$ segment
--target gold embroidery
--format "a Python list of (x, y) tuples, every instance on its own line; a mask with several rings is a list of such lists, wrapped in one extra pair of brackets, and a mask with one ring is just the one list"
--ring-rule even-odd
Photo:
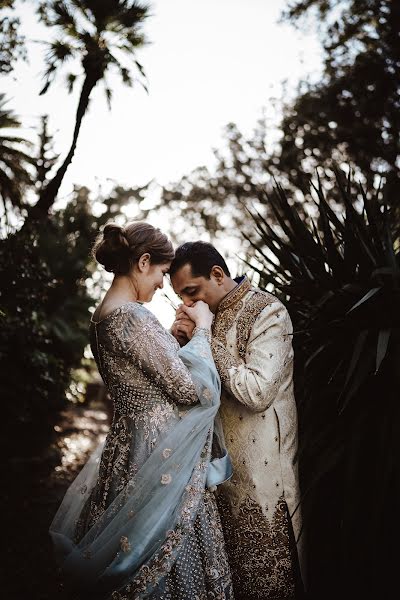
[(290, 524), (286, 503), (282, 496), (277, 503), (273, 517), (270, 521), (265, 517), (260, 506), (248, 496), (241, 505), (237, 514), (232, 514), (229, 503), (221, 491), (217, 496), (217, 501), (220, 512), (232, 575), (235, 596), (235, 600), (257, 600), (263, 598), (292, 600), (295, 596), (294, 570), (295, 552), (295, 545), (290, 534)]
[[(193, 596), (194, 589), (199, 600), (206, 600), (210, 598), (221, 600), (233, 600), (231, 577), (220, 520), (214, 496), (204, 489), (204, 475), (210, 453), (210, 436), (189, 484), (185, 487), (182, 502), (181, 518), (175, 528), (166, 533), (166, 538), (160, 549), (149, 562), (141, 567), (136, 576), (120, 589), (112, 594), (113, 600), (129, 600), (144, 595), (150, 600), (156, 597), (160, 600), (166, 600), (172, 597), (176, 600), (187, 600)], [(161, 575), (165, 575), (162, 593), (148, 594), (148, 588), (158, 584)]]
[(238, 363), (233, 355), (228, 352), (222, 344), (218, 339), (212, 339), (212, 350), (214, 359), (223, 385), (229, 389), (230, 385), (229, 384), (230, 380), (229, 375), (229, 369), (235, 366), (238, 366)]
[(209, 402), (211, 401), (213, 396), (212, 392), (209, 388), (205, 388), (203, 391), (203, 395), (205, 399)]
[(209, 343), (211, 342), (211, 333), (209, 329), (208, 328), (198, 327), (196, 326), (193, 330), (192, 334), (192, 338), (196, 336), (197, 335), (204, 335)]
[[(172, 456), (173, 449), (165, 447), (164, 434), (185, 412), (189, 405), (199, 402), (197, 392), (189, 371), (178, 356), (179, 346), (172, 336), (164, 330), (154, 316), (144, 308), (134, 303), (129, 303), (100, 324), (91, 326), (92, 347), (97, 363), (101, 363), (103, 375), (114, 406), (114, 418), (101, 456), (97, 481), (92, 491), (81, 489), (89, 496), (76, 525), (75, 538), (77, 544), (108, 509), (111, 515), (124, 506), (136, 484), (136, 475), (156, 445), (160, 443), (158, 452), (165, 460)], [(113, 591), (112, 598), (118, 600), (131, 600), (139, 595), (154, 598), (151, 590), (166, 581), (166, 595), (172, 588), (174, 600), (187, 600), (191, 595), (191, 582), (205, 588), (198, 593), (201, 600), (212, 597), (227, 600), (233, 600), (232, 586), (221, 526), (214, 499), (214, 517), (207, 513), (205, 482), (211, 451), (211, 433), (180, 499), (177, 525), (164, 538), (157, 553), (152, 555), (122, 589)], [(210, 358), (209, 331), (201, 329), (195, 336), (195, 352)], [(167, 486), (181, 466), (176, 463), (165, 468), (166, 473), (156, 476), (156, 484)], [(116, 549), (118, 554), (131, 551), (131, 544), (127, 535), (121, 535)], [(135, 517), (135, 512), (128, 504), (126, 522)], [(182, 564), (174, 575), (173, 570), (181, 555)], [(157, 588), (155, 595), (160, 600), (164, 598)], [(181, 593), (182, 581), (188, 583)], [(85, 554), (89, 559), (91, 550), (86, 549)], [(122, 500), (114, 502), (120, 493)]]
[(212, 327), (212, 336), (226, 345), (226, 333), (232, 326), (235, 320), (237, 314), (243, 307), (243, 298), (252, 287), (249, 281), (246, 277), (220, 302)]
[(244, 360), (245, 359), (247, 343), (253, 327), (257, 318), (265, 307), (277, 301), (277, 299), (271, 294), (256, 290), (252, 296), (246, 304), (244, 310), (239, 317), (237, 322), (236, 337), (239, 356)]
[(213, 323), (212, 330), (212, 338), (211, 347), (214, 359), (223, 384), (229, 388), (229, 369), (233, 366), (239, 366), (233, 355), (226, 349), (226, 336), (227, 332), (232, 326), (237, 316), (237, 314), (243, 307), (242, 297), (248, 292), (251, 286), (249, 282), (246, 278), (224, 298), (220, 304)]
[(244, 277), (242, 281), (238, 283), (236, 287), (223, 298), (218, 307), (218, 313), (227, 309), (235, 304), (245, 296), (252, 286), (247, 277)]
[(127, 537), (126, 536), (122, 536), (120, 539), (120, 544), (121, 550), (125, 553), (126, 553), (130, 552), (131, 548), (131, 546)]
[(172, 451), (173, 450), (169, 448), (165, 448), (162, 453), (163, 458), (165, 458), (166, 459), (170, 457)]
[(161, 482), (163, 485), (167, 485), (171, 483), (172, 479), (172, 478), (171, 474), (167, 473), (166, 474), (162, 474), (161, 478)]

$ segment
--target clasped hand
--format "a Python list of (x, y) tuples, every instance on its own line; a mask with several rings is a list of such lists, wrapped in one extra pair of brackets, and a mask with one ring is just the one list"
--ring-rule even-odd
[(190, 307), (183, 304), (178, 307), (176, 311), (176, 318), (171, 328), (171, 332), (182, 347), (184, 345), (191, 339), (195, 326), (210, 329), (211, 329), (213, 315), (206, 303), (202, 301), (197, 301)]

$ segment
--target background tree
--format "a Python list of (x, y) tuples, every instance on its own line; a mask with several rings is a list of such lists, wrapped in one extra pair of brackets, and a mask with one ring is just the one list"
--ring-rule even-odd
[(300, 26), (307, 15), (316, 16), (320, 28), (325, 58), (321, 81), (312, 85), (302, 82), (297, 100), (284, 106), (284, 114), (281, 124), (282, 134), (279, 151), (270, 158), (270, 170), (277, 174), (287, 173), (291, 180), (302, 189), (307, 187), (307, 174), (312, 173), (316, 165), (331, 166), (332, 158), (339, 162), (348, 162), (358, 166), (369, 179), (368, 185), (374, 182), (376, 175), (384, 175), (392, 191), (387, 196), (397, 204), (400, 184), (400, 3), (390, 0), (298, 0), (290, 4), (283, 18)]
[(40, 123), (38, 135), (39, 135), (39, 143), (37, 153), (35, 157), (36, 176), (35, 179), (35, 187), (38, 193), (42, 191), (49, 179), (51, 171), (58, 161), (59, 155), (54, 152), (53, 138), (49, 131), (48, 124), (48, 115), (43, 115), (40, 119)]
[(12, 111), (7, 106), (7, 101), (4, 94), (0, 94), (0, 198), (3, 208), (0, 224), (2, 228), (2, 236), (6, 233), (7, 228), (11, 226), (10, 221), (10, 216), (16, 212), (19, 214), (25, 205), (25, 193), (28, 187), (32, 186), (32, 167), (34, 160), (28, 152), (31, 148), (32, 144), (24, 138), (9, 134), (9, 130), (18, 129), (21, 127), (21, 123)]
[[(107, 73), (112, 70), (119, 72), (124, 83), (131, 86), (134, 80), (130, 69), (135, 68), (143, 85), (144, 72), (142, 66), (135, 58), (135, 53), (145, 42), (142, 26), (149, 13), (149, 9), (136, 1), (128, 0), (73, 0), (55, 1), (51, 0), (40, 3), (39, 14), (41, 20), (47, 27), (56, 29), (56, 38), (48, 44), (47, 65), (45, 76), (46, 81), (41, 93), (45, 93), (51, 84), (57, 71), (71, 59), (78, 59), (83, 73), (83, 81), (80, 93), (72, 142), (67, 155), (55, 174), (42, 190), (37, 202), (30, 212), (28, 220), (34, 220), (46, 214), (54, 202), (66, 171), (73, 158), (83, 118), (87, 110), (91, 93), (100, 80), (104, 80)], [(67, 77), (68, 87), (71, 92), (77, 77), (76, 73), (70, 72)], [(106, 94), (109, 102), (112, 94), (111, 89), (106, 86)], [(124, 66), (123, 56), (128, 58), (128, 66)]]
[[(238, 226), (250, 235), (253, 228), (242, 208), (242, 199), (257, 203), (257, 187), (275, 178), (290, 194), (292, 201), (300, 212), (310, 200), (310, 179), (318, 165), (323, 167), (327, 178), (332, 180), (333, 194), (330, 201), (336, 201), (339, 212), (344, 209), (340, 195), (335, 195), (333, 163), (347, 163), (358, 170), (359, 177), (367, 177), (368, 191), (383, 175), (387, 197), (393, 203), (400, 206), (400, 3), (389, 0), (300, 0), (291, 3), (282, 18), (302, 28), (305, 16), (315, 17), (312, 23), (319, 23), (324, 56), (324, 64), (321, 80), (314, 84), (301, 81), (296, 99), (281, 104), (282, 117), (273, 126), (264, 119), (258, 122), (253, 135), (245, 137), (234, 124), (228, 125), (224, 135), (224, 149), (216, 153), (216, 169), (200, 167), (177, 183), (166, 187), (163, 194), (163, 203), (172, 207), (184, 206), (190, 220), (214, 231), (230, 232)], [(275, 221), (275, 215), (270, 210), (269, 219)]]
[(93, 193), (88, 188), (75, 186), (65, 208), (50, 213), (45, 227), (26, 229), (12, 233), (5, 239), (0, 241), (0, 272), (2, 284), (0, 292), (0, 360), (2, 364), (2, 375), (0, 386), (3, 408), (0, 430), (0, 450), (3, 456), (26, 456), (40, 452), (48, 445), (54, 432), (53, 428), (61, 409), (65, 407), (70, 388), (72, 375), (80, 366), (88, 339), (87, 334), (89, 309), (100, 295), (104, 282), (98, 273), (95, 277), (96, 267), (90, 256), (90, 250), (101, 225), (116, 217), (120, 220), (125, 205), (137, 205), (136, 218), (145, 218), (149, 212), (141, 210), (140, 204), (143, 200), (143, 189), (126, 189), (116, 185), (108, 194)]
[(0, 0), (0, 75), (11, 73), (14, 63), (20, 58), (26, 58), (25, 37), (19, 34), (20, 18), (13, 16), (12, 12), (15, 4), (14, 0)]

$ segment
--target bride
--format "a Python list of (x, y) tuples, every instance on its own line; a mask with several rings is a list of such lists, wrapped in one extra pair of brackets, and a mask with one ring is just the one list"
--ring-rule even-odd
[(133, 222), (122, 228), (115, 224), (108, 224), (95, 243), (94, 254), (98, 262), (115, 274), (113, 282), (92, 318), (90, 326), (90, 343), (97, 365), (114, 405), (113, 421), (105, 443), (99, 446), (68, 490), (50, 528), (56, 554), (67, 582), (88, 596), (118, 600), (142, 599), (177, 600), (233, 599), (231, 579), (220, 521), (211, 487), (231, 476), (223, 458), (210, 462), (212, 442), (220, 442), (214, 421), (219, 405), (220, 383), (210, 349), (210, 332), (212, 314), (204, 302), (183, 309), (196, 325), (191, 341), (181, 349), (175, 339), (143, 304), (151, 300), (156, 290), (163, 287), (163, 279), (174, 256), (172, 244), (163, 233), (146, 223)]

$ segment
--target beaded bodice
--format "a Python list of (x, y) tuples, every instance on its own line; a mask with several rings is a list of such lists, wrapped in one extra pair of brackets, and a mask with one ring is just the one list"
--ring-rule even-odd
[(187, 405), (197, 401), (195, 388), (189, 374), (178, 357), (179, 345), (173, 336), (162, 327), (154, 315), (139, 303), (129, 302), (116, 309), (106, 318), (98, 322), (92, 321), (90, 328), (90, 340), (92, 351), (101, 375), (113, 402), (116, 413), (132, 417), (144, 411), (154, 410), (157, 405), (161, 405), (170, 413), (173, 409), (172, 405), (178, 393), (180, 404), (185, 396)]

